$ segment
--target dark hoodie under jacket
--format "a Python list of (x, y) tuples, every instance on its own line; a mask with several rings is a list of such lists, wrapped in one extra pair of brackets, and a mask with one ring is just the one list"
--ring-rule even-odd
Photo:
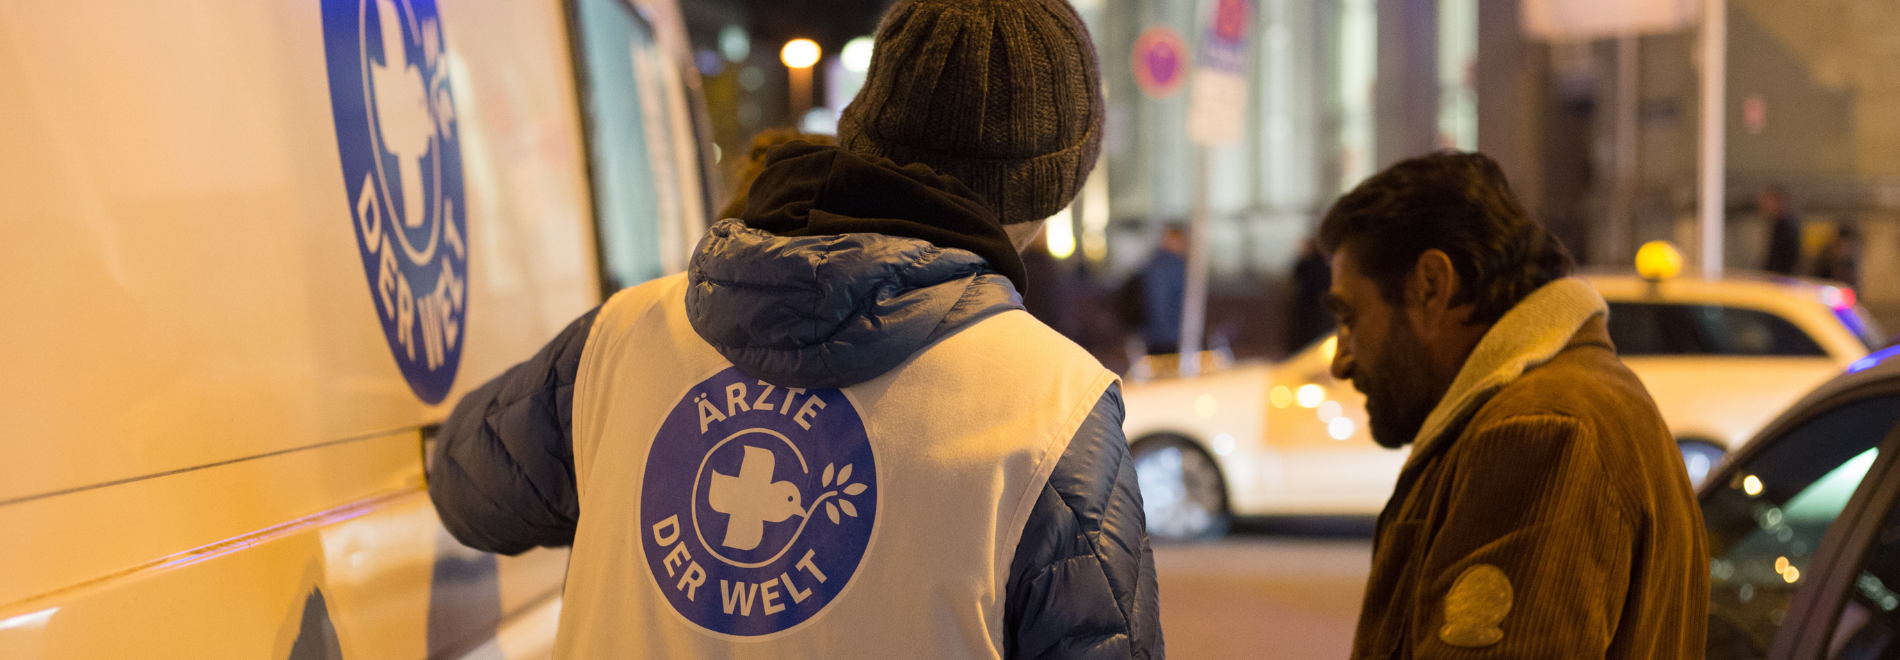
[[(793, 143), (769, 155), (744, 223), (724, 221), (701, 244), (693, 259), (688, 310), (697, 332), (739, 368), (769, 381), (796, 379), (817, 387), (843, 387), (878, 376), (942, 336), (1001, 311), (1020, 308), (1022, 266), (992, 213), (954, 179), (829, 148)], [(1123, 407), (1119, 389), (1110, 387), (1071, 440), (1034, 506), (1012, 561), (1005, 596), (1004, 644), (1007, 658), (1164, 658), (1156, 579), (1134, 467), (1121, 427)], [(446, 528), (465, 545), (492, 552), (516, 554), (537, 546), (571, 546), (579, 513), (572, 453), (573, 386), (595, 314), (591, 311), (574, 322), (535, 356), (465, 396), (443, 426), (430, 464), (429, 491)], [(816, 307), (800, 314), (836, 320), (819, 332), (742, 321), (770, 318), (790, 297)], [(933, 263), (966, 262), (973, 273), (920, 279), (919, 250), (944, 255)], [(731, 276), (771, 279), (778, 292), (767, 300)], [(890, 301), (941, 299), (945, 302), (892, 305)]]

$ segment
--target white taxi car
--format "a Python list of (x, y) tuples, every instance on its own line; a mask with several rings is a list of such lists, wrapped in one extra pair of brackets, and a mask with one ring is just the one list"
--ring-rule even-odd
[[(1134, 450), (1151, 533), (1162, 538), (1206, 537), (1223, 532), (1229, 516), (1372, 515), (1382, 510), (1409, 450), (1388, 450), (1370, 440), (1362, 394), (1329, 374), (1337, 339), (1328, 337), (1279, 363), (1246, 363), (1193, 378), (1166, 378), (1127, 385), (1125, 430)], [(1836, 284), (1739, 273), (1714, 281), (1690, 277), (1650, 280), (1632, 274), (1584, 273), (1610, 304), (1609, 330), (1623, 360), (1647, 386), (1683, 450), (1692, 481), (1698, 483), (1731, 447), (1738, 446), (1801, 396), (1879, 346), (1884, 334), (1848, 288)]]

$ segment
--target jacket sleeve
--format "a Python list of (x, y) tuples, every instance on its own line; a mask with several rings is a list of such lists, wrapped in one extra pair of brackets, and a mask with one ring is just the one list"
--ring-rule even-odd
[(1457, 440), (1462, 457), (1455, 474), (1449, 475), (1447, 506), (1424, 552), (1411, 619), (1409, 644), (1415, 658), (1506, 659), (1603, 658), (1608, 651), (1629, 594), (1635, 547), (1643, 531), (1629, 494), (1622, 489), (1615, 470), (1601, 461), (1594, 434), (1576, 418), (1557, 414), (1533, 414), (1502, 419)]
[(428, 469), (429, 494), (444, 525), (462, 544), (485, 551), (514, 555), (539, 546), (563, 546), (572, 544), (578, 511), (572, 452), (572, 419), (573, 387), (588, 334), (598, 309), (579, 317), (531, 359), (512, 368), (463, 397), (439, 431)]
[(1006, 656), (1012, 660), (1057, 659), (1158, 659), (1164, 657), (1154, 560), (1145, 529), (1144, 511), (1131, 455), (1122, 430), (1123, 406), (1118, 387), (1111, 387), (1099, 400), (1063, 454), (1033, 508), (1012, 561), (1006, 592), (1004, 629)]

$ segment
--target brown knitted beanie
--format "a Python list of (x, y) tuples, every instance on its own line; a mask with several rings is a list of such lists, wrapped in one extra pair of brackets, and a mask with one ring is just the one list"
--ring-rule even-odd
[(961, 181), (988, 200), (1005, 224), (1042, 220), (1067, 206), (1082, 186), (1099, 156), (1104, 109), (1097, 55), (1084, 23), (1065, 0), (902, 0), (885, 15), (877, 33), (874, 54), (864, 87), (843, 113), (838, 132), (840, 143), (847, 150), (891, 159), (899, 164), (921, 163)]

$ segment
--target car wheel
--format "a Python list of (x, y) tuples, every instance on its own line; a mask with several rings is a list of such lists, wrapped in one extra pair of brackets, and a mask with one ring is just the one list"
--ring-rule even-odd
[(1696, 439), (1682, 439), (1678, 443), (1692, 487), (1699, 488), (1708, 475), (1719, 465), (1727, 452), (1720, 445), (1706, 440)]
[(1142, 440), (1134, 446), (1133, 453), (1148, 531), (1152, 538), (1167, 540), (1196, 540), (1216, 538), (1225, 534), (1229, 521), (1224, 481), (1218, 465), (1197, 444), (1180, 437), (1164, 436)]

